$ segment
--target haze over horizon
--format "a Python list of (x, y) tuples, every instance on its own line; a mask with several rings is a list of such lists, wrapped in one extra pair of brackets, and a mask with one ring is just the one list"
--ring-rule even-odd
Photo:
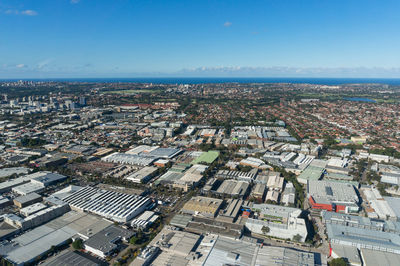
[(400, 37), (398, 33), (400, 22), (397, 12), (400, 7), (400, 1), (330, 1), (310, 0), (305, 2), (284, 0), (280, 1), (194, 1), (189, 4), (179, 0), (167, 1), (102, 1), (75, 0), (45, 1), (23, 0), (19, 1), (5, 0), (0, 3), (0, 35), (0, 79), (25, 78), (173, 77), (309, 77), (400, 78)]

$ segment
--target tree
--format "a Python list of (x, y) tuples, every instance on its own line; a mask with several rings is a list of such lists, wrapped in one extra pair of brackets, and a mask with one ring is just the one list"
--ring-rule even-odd
[(72, 243), (72, 247), (75, 249), (80, 250), (78, 249), (83, 249), (83, 243), (82, 239), (78, 238)]
[(329, 266), (346, 266), (348, 265), (347, 261), (343, 258), (337, 258), (335, 259), (334, 259), (329, 262), (328, 263)]
[(133, 236), (129, 241), (129, 243), (134, 245), (135, 244), (138, 242), (139, 238), (135, 236)]
[(293, 241), (298, 242), (300, 242), (302, 238), (303, 237), (299, 234), (295, 234), (297, 235), (293, 236)]
[(270, 228), (267, 226), (263, 226), (261, 230), (263, 233), (263, 234), (267, 235), (266, 234), (270, 232)]

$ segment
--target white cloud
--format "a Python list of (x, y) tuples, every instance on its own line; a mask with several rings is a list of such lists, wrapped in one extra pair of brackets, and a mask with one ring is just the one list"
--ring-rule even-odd
[(22, 15), (33, 16), (39, 15), (38, 14), (36, 11), (32, 10), (24, 10), (20, 12)]
[(11, 15), (21, 15), (30, 16), (34, 16), (38, 15), (38, 12), (33, 10), (19, 10), (13, 9), (9, 9), (3, 12), (6, 14)]
[(70, 0), (71, 5), (72, 4), (76, 4), (80, 2), (80, 0)]
[(19, 68), (23, 68), (27, 66), (24, 64), (18, 64), (14, 67)]
[(38, 63), (37, 64), (37, 69), (42, 69), (48, 66), (48, 65), (54, 60), (50, 58), (45, 60), (44, 60)]
[(229, 27), (233, 24), (231, 22), (227, 21), (222, 25), (225, 27)]

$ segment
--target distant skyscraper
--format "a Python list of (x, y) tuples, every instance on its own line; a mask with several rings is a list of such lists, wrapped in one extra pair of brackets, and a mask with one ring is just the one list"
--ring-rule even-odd
[(86, 98), (84, 96), (80, 96), (79, 101), (80, 106), (86, 106)]
[(75, 103), (71, 100), (67, 100), (66, 99), (65, 104), (68, 109), (75, 109)]

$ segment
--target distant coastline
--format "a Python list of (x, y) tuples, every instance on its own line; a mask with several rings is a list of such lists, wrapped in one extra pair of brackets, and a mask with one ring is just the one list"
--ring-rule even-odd
[(241, 77), (237, 78), (225, 77), (200, 77), (202, 78), (194, 77), (166, 77), (154, 78), (148, 77), (150, 78), (55, 78), (33, 79), (24, 78), (22, 79), (0, 79), (0, 82), (15, 81), (21, 80), (40, 81), (73, 82), (113, 83), (117, 82), (148, 83), (171, 84), (191, 84), (224, 83), (284, 83), (303, 84), (301, 83), (324, 85), (358, 84), (375, 84), (400, 85), (400, 78), (253, 78)]

